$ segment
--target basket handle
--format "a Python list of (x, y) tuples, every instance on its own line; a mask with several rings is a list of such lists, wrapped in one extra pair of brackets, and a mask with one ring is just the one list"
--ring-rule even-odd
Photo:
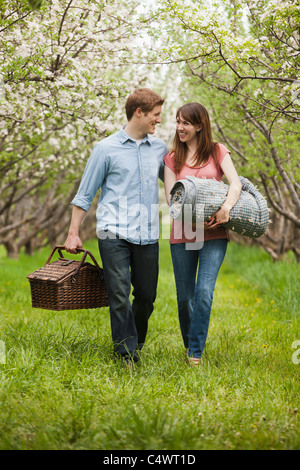
[[(83, 256), (74, 276), (76, 275), (82, 266), (85, 260), (87, 255), (89, 255), (93, 261), (96, 267), (100, 270), (102, 270), (101, 269), (96, 260), (90, 251), (83, 249), (78, 248), (76, 249), (78, 253), (82, 252), (83, 254)], [(64, 257), (61, 252), (61, 250), (65, 250), (65, 249), (64, 245), (58, 245), (54, 247), (49, 257), (46, 262), (46, 264), (50, 264), (49, 263), (54, 254), (57, 249), (59, 253), (59, 254), (63, 259)]]

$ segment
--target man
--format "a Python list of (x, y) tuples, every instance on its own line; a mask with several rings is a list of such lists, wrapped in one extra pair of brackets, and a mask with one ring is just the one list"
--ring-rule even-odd
[[(121, 357), (125, 364), (138, 360), (138, 351), (143, 347), (148, 327), (148, 320), (154, 308), (158, 276), (158, 248), (159, 228), (158, 205), (158, 176), (162, 177), (163, 160), (168, 151), (164, 142), (152, 136), (155, 132), (155, 126), (161, 122), (161, 112), (164, 99), (151, 90), (144, 88), (134, 91), (128, 98), (125, 106), (128, 123), (118, 132), (104, 139), (96, 144), (87, 163), (78, 192), (72, 202), (73, 210), (68, 236), (65, 245), (66, 251), (76, 254), (76, 248), (83, 248), (79, 235), (79, 228), (85, 214), (88, 210), (97, 191), (101, 186), (101, 193), (97, 209), (97, 235), (110, 307), (112, 337), (115, 354)], [(129, 300), (131, 283), (133, 287), (133, 301), (132, 306)]]

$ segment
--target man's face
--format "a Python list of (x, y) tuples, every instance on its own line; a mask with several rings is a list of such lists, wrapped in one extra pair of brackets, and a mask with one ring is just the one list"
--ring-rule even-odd
[(151, 111), (146, 114), (142, 112), (141, 113), (140, 123), (143, 130), (145, 134), (154, 134), (155, 132), (155, 128), (156, 124), (160, 124), (161, 122), (161, 118), (162, 106), (160, 105), (156, 105)]

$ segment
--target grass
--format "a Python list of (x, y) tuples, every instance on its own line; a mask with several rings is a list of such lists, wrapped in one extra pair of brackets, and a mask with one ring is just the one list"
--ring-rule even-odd
[[(140, 363), (131, 370), (126, 370), (112, 360), (109, 313), (108, 308), (59, 312), (31, 308), (30, 290), (26, 275), (44, 264), (50, 250), (46, 248), (31, 258), (21, 254), (19, 261), (8, 259), (0, 252), (1, 279), (0, 284), (0, 339), (5, 346), (5, 363), (0, 364), (1, 389), (0, 394), (0, 449), (34, 450), (38, 449), (161, 450), (178, 450), (299, 449), (299, 359), (291, 344), (299, 338), (299, 267), (291, 258), (276, 264), (262, 250), (230, 244), (216, 286), (209, 334), (201, 368), (197, 370), (188, 368), (177, 321), (175, 289), (168, 243), (164, 240), (160, 244), (160, 276), (155, 311), (150, 320), (149, 332)], [(85, 244), (99, 259), (95, 240)]]

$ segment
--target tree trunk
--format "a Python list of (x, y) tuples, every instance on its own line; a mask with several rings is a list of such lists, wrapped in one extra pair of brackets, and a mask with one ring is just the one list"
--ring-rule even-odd
[(6, 248), (7, 257), (15, 259), (18, 259), (19, 255), (19, 248), (17, 243), (12, 240), (7, 240), (9, 241), (4, 242), (5, 250)]

